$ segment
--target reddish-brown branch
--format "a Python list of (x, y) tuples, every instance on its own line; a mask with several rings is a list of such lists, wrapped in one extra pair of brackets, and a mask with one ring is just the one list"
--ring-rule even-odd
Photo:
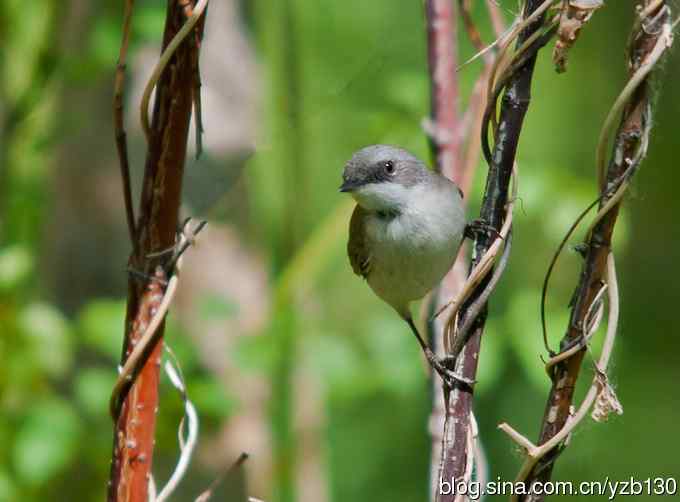
[[(595, 225), (588, 239), (585, 261), (566, 334), (561, 343), (562, 351), (581, 340), (584, 335), (582, 328), (595, 297), (602, 286), (606, 273), (607, 258), (611, 249), (611, 241), (620, 206), (618, 201)], [(613, 153), (607, 169), (606, 184), (600, 190), (608, 195), (601, 198), (600, 209), (604, 206), (612, 195), (611, 187), (620, 182), (623, 175), (627, 175), (642, 158), (638, 153), (646, 136), (651, 119), (649, 115), (651, 103), (649, 76), (637, 87), (624, 109), (613, 147)], [(585, 347), (566, 360), (556, 365), (552, 376), (553, 384), (547, 401), (538, 444), (545, 443), (555, 436), (564, 426), (569, 416), (576, 384), (585, 352)], [(670, 13), (664, 2), (660, 2), (648, 18), (654, 22), (645, 21), (644, 27), (632, 36), (629, 70), (632, 76), (645, 63), (661, 37), (666, 35), (661, 28), (670, 20)], [(542, 458), (525, 481), (529, 484), (538, 481), (544, 482), (550, 479), (556, 458), (561, 448), (557, 447)], [(524, 500), (537, 501), (542, 500), (543, 496), (526, 496)], [(639, 7), (645, 7), (651, 4), (651, 0), (645, 0)]]
[(457, 183), (461, 183), (462, 174), (459, 169), (460, 151), (459, 116), (459, 87), (456, 72), (457, 53), (455, 24), (456, 20), (454, 3), (449, 0), (426, 0), (425, 5), (427, 24), (428, 60), (431, 79), (431, 120), (430, 143), (437, 170)]
[[(427, 28), (428, 57), (431, 91), (431, 104), (429, 136), (431, 150), (437, 171), (457, 183), (465, 194), (469, 192), (474, 166), (468, 163), (463, 166), (460, 148), (462, 140), (461, 119), (459, 112), (459, 92), (458, 77), (456, 72), (457, 56), (456, 4), (448, 0), (428, 0), (424, 3)], [(432, 413), (430, 418), (431, 438), (431, 488), (430, 499), (434, 500), (441, 444), (442, 429), (445, 415), (440, 385), (438, 379), (433, 379)], [(440, 301), (456, 294), (465, 279), (465, 253), (461, 251), (453, 267), (442, 281), (438, 291), (431, 298), (429, 310), (438, 310)], [(436, 353), (443, 355), (443, 324), (439, 321), (428, 324), (428, 337)]]
[[(165, 255), (153, 255), (174, 245), (178, 219), (187, 138), (193, 98), (195, 61), (193, 52), (198, 51), (198, 47), (188, 36), (175, 52), (157, 84), (141, 197), (139, 218), (136, 227), (136, 245), (129, 261), (129, 267), (150, 277), (143, 282), (136, 274), (131, 274), (128, 285), (128, 299), (123, 357), (123, 361), (134, 344), (134, 336), (142, 332), (152, 316), (162, 290), (157, 274), (161, 274)], [(108, 494), (109, 502), (146, 502), (152, 461), (156, 415), (158, 404), (159, 360), (161, 354), (163, 323), (156, 343), (125, 397), (115, 427), (114, 445)], [(168, 0), (163, 45), (164, 49), (186, 20), (183, 6), (175, 0)], [(204, 16), (194, 29), (202, 34)]]
[[(157, 368), (160, 360), (162, 344), (160, 339), (153, 347), (147, 360), (149, 362), (135, 378), (132, 387), (125, 390), (129, 392), (116, 421), (116, 436), (114, 440), (114, 452), (111, 473), (111, 488), (116, 487), (115, 493), (109, 493), (109, 500), (123, 501), (146, 500), (139, 496), (147, 492), (148, 480), (144, 481), (150, 469), (153, 447), (154, 428), (148, 424), (154, 424), (157, 402), (157, 392), (159, 373)], [(128, 342), (125, 353), (125, 358), (129, 357), (133, 347), (138, 343), (162, 301), (167, 276), (159, 265), (139, 299), (139, 306), (130, 331), (126, 338)]]

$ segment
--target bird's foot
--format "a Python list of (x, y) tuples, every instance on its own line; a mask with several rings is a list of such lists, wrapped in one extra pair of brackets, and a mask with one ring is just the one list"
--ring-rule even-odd
[(448, 389), (453, 389), (457, 383), (461, 383), (471, 387), (476, 383), (475, 380), (466, 377), (458, 373), (453, 369), (455, 365), (455, 361), (453, 358), (449, 357), (438, 358), (429, 348), (426, 352), (426, 356), (431, 366), (439, 375)]
[(476, 236), (481, 234), (491, 236), (502, 239), (501, 234), (492, 226), (481, 219), (475, 219), (467, 224), (464, 230), (464, 237), (471, 239), (474, 239)]

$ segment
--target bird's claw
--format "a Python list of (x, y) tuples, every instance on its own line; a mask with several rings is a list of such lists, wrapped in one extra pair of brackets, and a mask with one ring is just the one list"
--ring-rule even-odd
[(496, 237), (497, 238), (502, 238), (501, 234), (492, 226), (484, 221), (480, 219), (475, 219), (466, 225), (464, 232), (464, 236), (470, 239), (474, 239), (478, 235), (482, 234)]
[(458, 373), (454, 369), (455, 361), (452, 357), (446, 356), (442, 358), (437, 358), (431, 351), (427, 356), (432, 367), (439, 375), (442, 379), (445, 386), (449, 389), (453, 389), (456, 385), (461, 383), (470, 387), (474, 386), (476, 382), (475, 380), (468, 378)]

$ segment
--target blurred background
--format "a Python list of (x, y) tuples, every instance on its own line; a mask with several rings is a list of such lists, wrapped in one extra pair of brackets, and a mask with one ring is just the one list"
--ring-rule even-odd
[[(176, 500), (191, 500), (244, 451), (252, 454), (243, 470), (220, 487), (214, 500), (243, 500), (244, 493), (269, 501), (424, 500), (428, 491), (430, 390), (420, 350), (399, 319), (351, 271), (345, 255), (346, 233), (352, 202), (337, 191), (343, 164), (358, 147), (393, 142), (429, 160), (427, 141), (420, 124), (430, 109), (422, 2), (410, 0), (251, 0), (211, 2), (202, 54), (205, 153), (187, 161), (184, 213), (210, 221), (197, 246), (187, 252), (179, 296), (170, 313), (167, 342), (179, 359), (201, 420), (198, 451)], [(2, 0), (0, 18), (0, 501), (103, 500), (112, 446), (112, 424), (106, 408), (122, 345), (128, 243), (112, 126), (112, 89), (122, 27), (122, 2)], [(626, 78), (624, 51), (632, 21), (632, 3), (609, 1), (587, 26), (572, 52), (567, 74), (556, 75), (549, 57), (552, 45), (539, 55), (531, 104), (519, 148), (521, 206), (515, 216), (515, 239), (510, 265), (492, 302), (481, 358), (475, 409), (492, 479), (513, 480), (523, 457), (496, 427), (503, 420), (535, 439), (550, 383), (543, 370), (539, 314), (540, 289), (549, 260), (573, 219), (596, 195), (594, 151), (602, 121)], [(556, 465), (554, 480), (590, 480), (680, 476), (679, 339), (675, 314), (680, 294), (680, 237), (677, 157), (680, 66), (675, 50), (654, 82), (659, 95), (650, 149), (615, 230), (623, 313), (610, 376), (625, 410), (606, 424), (585, 421)], [(144, 145), (137, 118), (140, 90), (159, 51), (166, 2), (135, 2), (126, 107), (136, 194), (143, 169)], [(176, 433), (183, 403), (167, 380), (163, 382), (153, 471), (159, 486), (170, 475), (178, 452)], [(549, 333), (555, 347), (568, 322), (567, 304), (579, 277), (579, 254), (569, 250), (559, 262), (548, 302)], [(470, 199), (470, 217), (477, 215), (486, 169), (480, 164)], [(459, 73), (465, 98), (483, 65), (476, 61)], [(482, 3), (477, 1), (474, 15), (487, 42), (493, 38)], [(519, 10), (516, 0), (500, 1), (508, 21)], [(474, 53), (461, 28), (461, 61)], [(581, 384), (590, 382), (591, 364), (585, 364)]]

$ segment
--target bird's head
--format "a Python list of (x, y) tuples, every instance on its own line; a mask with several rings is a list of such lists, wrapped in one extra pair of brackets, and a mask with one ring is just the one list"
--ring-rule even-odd
[(343, 182), (340, 188), (340, 192), (349, 192), (359, 205), (369, 210), (384, 211), (398, 211), (409, 202), (409, 197), (413, 196), (413, 188), (419, 185), (427, 183), (431, 175), (425, 165), (417, 158), (406, 150), (397, 147), (386, 145), (372, 145), (357, 151), (345, 165), (343, 175)]

